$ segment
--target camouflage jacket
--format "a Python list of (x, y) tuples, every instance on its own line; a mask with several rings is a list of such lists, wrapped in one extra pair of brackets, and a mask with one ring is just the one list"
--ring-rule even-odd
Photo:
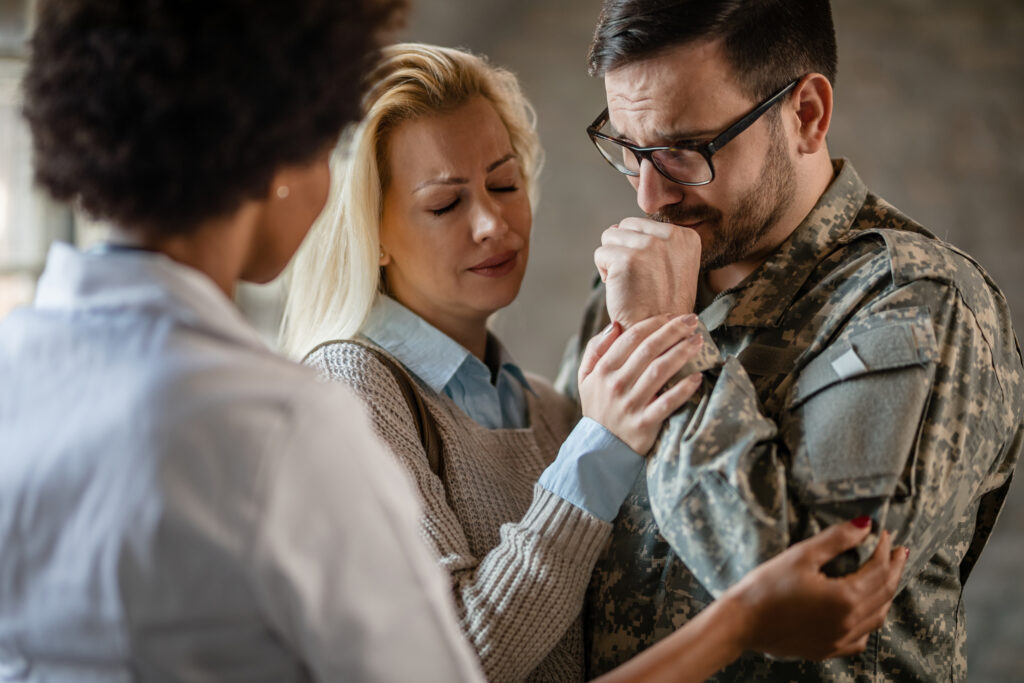
[[(963, 681), (966, 677), (963, 585), (990, 533), (1003, 502), (1022, 443), (1024, 371), (1004, 296), (973, 259), (936, 238), (866, 189), (849, 162), (837, 161), (835, 178), (814, 209), (780, 248), (740, 285), (714, 296), (700, 291), (698, 307), (706, 344), (699, 366), (706, 380), (696, 396), (665, 424), (650, 461), (616, 519), (612, 541), (595, 569), (585, 610), (589, 675), (602, 674), (675, 630), (757, 564), (830, 524), (869, 514), (874, 522), (871, 542), (832, 563), (831, 572), (846, 573), (868, 557), (882, 527), (912, 550), (900, 590), (885, 624), (861, 655), (824, 662), (782, 661), (748, 652), (713, 680), (873, 681), (886, 680)], [(595, 288), (578, 339), (585, 341), (608, 323), (601, 286)], [(572, 377), (583, 343), (570, 345), (561, 375)]]

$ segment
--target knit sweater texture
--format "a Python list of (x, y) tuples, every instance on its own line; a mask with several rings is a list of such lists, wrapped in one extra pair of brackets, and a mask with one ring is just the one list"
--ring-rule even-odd
[(538, 477), (553, 459), (578, 417), (576, 408), (540, 377), (528, 376), (532, 391), (526, 391), (530, 426), (524, 429), (488, 429), (475, 423), (448, 397), (433, 391), (412, 375), (416, 387), (436, 421), (443, 446), (443, 481), (431, 470), (407, 402), (387, 368), (368, 351), (352, 344), (323, 345), (305, 361), (327, 379), (346, 382), (369, 407), (375, 429), (413, 480), (422, 500), (421, 533), (449, 576), (463, 632), (476, 651), (489, 681), (578, 681), (583, 679), (583, 651), (580, 615), (584, 594), (596, 559), (609, 537), (611, 526), (536, 484)]

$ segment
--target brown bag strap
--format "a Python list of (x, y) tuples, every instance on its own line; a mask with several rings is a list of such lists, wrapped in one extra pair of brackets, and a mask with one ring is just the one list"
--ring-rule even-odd
[(419, 437), (426, 454), (430, 469), (444, 482), (444, 464), (442, 443), (437, 423), (414, 385), (414, 381), (407, 370), (392, 356), (375, 346), (359, 341), (351, 340), (330, 340), (317, 345), (304, 356), (303, 363), (314, 353), (324, 346), (338, 344), (349, 344), (360, 347), (368, 351), (388, 369), (399, 387), (416, 424)]

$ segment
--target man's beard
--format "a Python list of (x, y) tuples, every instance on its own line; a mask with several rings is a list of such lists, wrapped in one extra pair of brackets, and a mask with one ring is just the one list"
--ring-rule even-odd
[(772, 120), (771, 125), (771, 142), (761, 174), (761, 181), (753, 186), (740, 197), (728, 223), (724, 224), (721, 210), (705, 205), (684, 208), (678, 205), (668, 206), (649, 216), (654, 220), (680, 225), (691, 225), (702, 221), (706, 236), (702, 241), (701, 266), (702, 271), (714, 270), (736, 262), (751, 254), (756, 246), (775, 226), (788, 206), (795, 190), (795, 171), (786, 154), (784, 138), (779, 120)]

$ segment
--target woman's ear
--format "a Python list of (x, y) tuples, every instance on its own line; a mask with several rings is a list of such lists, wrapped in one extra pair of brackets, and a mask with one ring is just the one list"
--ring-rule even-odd
[(819, 73), (812, 73), (803, 77), (792, 95), (798, 127), (796, 133), (798, 154), (816, 154), (824, 147), (826, 136), (829, 129), (833, 107), (833, 92), (831, 84), (825, 76)]

